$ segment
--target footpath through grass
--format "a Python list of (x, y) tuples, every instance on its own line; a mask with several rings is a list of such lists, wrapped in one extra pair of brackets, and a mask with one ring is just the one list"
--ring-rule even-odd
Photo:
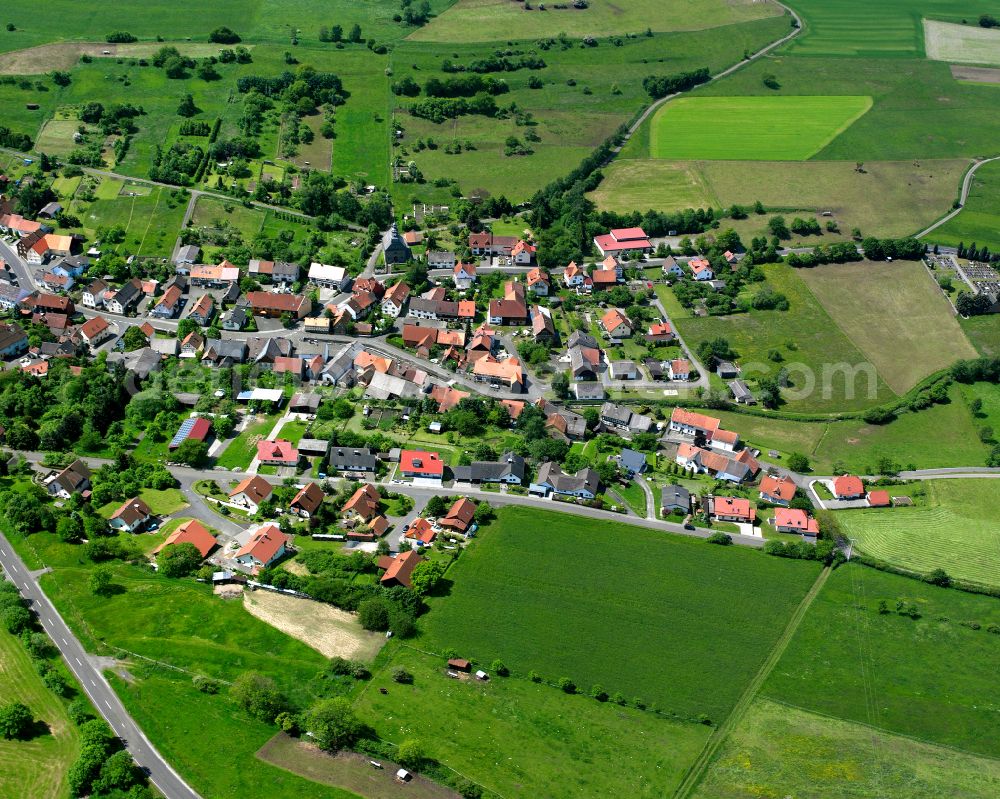
[(715, 722), (723, 719), (763, 661), (816, 576), (817, 564), (774, 559), (741, 547), (717, 547), (704, 542), (621, 524), (514, 507), (501, 509), (496, 520), (449, 571), (450, 595), (432, 601), (432, 611), (422, 623), (421, 648), (440, 652), (450, 648), (486, 663), (498, 657), (519, 677), (533, 670), (552, 683), (565, 676), (585, 690), (597, 682), (609, 691), (655, 703), (661, 710), (695, 718), (703, 714)]
[[(927, 491), (928, 501), (926, 506), (846, 511), (838, 514), (842, 530), (855, 540), (861, 550), (877, 558), (923, 573), (942, 567), (951, 576), (991, 586), (1000, 586), (1000, 530), (996, 522), (995, 497), (1000, 485), (996, 480), (985, 479), (927, 481), (921, 484)], [(906, 488), (897, 492), (906, 495)]]
[(62, 799), (70, 795), (66, 776), (67, 770), (79, 753), (79, 738), (76, 726), (68, 718), (64, 704), (43, 684), (22, 644), (5, 630), (0, 630), (0, 705), (17, 700), (28, 706), (38, 725), (35, 736), (25, 741), (0, 739), (0, 796), (48, 799)]

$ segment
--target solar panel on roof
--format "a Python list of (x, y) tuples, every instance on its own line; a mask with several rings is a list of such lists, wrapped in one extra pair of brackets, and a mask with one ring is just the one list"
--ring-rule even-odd
[(169, 449), (175, 449), (187, 438), (198, 419), (190, 418), (184, 421), (171, 441), (169, 445)]

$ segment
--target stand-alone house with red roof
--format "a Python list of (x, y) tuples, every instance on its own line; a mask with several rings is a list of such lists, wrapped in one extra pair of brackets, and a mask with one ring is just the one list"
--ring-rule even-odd
[(252, 476), (244, 479), (228, 495), (231, 503), (247, 509), (252, 514), (256, 514), (259, 508), (272, 494), (273, 488), (269, 482), (260, 476)]
[(719, 521), (723, 521), (752, 524), (756, 518), (756, 511), (748, 499), (736, 497), (713, 497), (709, 499), (710, 507), (710, 512), (713, 518)]
[(834, 479), (833, 484), (833, 494), (835, 499), (844, 501), (864, 498), (866, 494), (862, 480), (859, 477), (850, 475), (843, 475)]
[(596, 236), (593, 241), (602, 258), (610, 255), (639, 255), (651, 252), (653, 248), (642, 228), (635, 227), (631, 228), (613, 229), (607, 234)]
[(196, 519), (191, 519), (181, 525), (167, 537), (165, 541), (153, 550), (152, 554), (156, 555), (166, 547), (172, 545), (184, 543), (193, 544), (203, 559), (207, 557), (217, 544), (216, 539), (202, 523)]
[(415, 483), (420, 484), (440, 486), (443, 478), (444, 470), (444, 464), (439, 454), (435, 452), (408, 450), (403, 450), (400, 454), (399, 472), (405, 477), (413, 479)]
[(415, 551), (401, 552), (394, 557), (388, 556), (380, 557), (377, 563), (378, 568), (386, 570), (380, 579), (381, 586), (390, 587), (400, 586), (412, 589), (411, 577), (414, 570), (424, 559)]
[(295, 496), (289, 504), (289, 510), (304, 518), (311, 518), (321, 506), (325, 496), (323, 491), (316, 483), (310, 482), (305, 485)]
[(801, 509), (777, 508), (773, 518), (774, 527), (779, 532), (801, 534), (804, 538), (815, 541), (818, 536), (819, 530), (817, 521), (805, 511)]
[(759, 493), (761, 500), (776, 505), (787, 506), (794, 497), (796, 490), (796, 485), (791, 479), (784, 477), (777, 477), (767, 474), (760, 482)]
[(255, 570), (269, 566), (285, 554), (289, 541), (288, 537), (274, 524), (267, 524), (256, 531), (249, 540), (237, 553), (235, 559), (237, 563)]
[(288, 466), (295, 467), (299, 462), (299, 451), (288, 441), (279, 439), (274, 441), (260, 441), (257, 445), (257, 455), (259, 463), (265, 465)]
[(477, 505), (467, 498), (461, 497), (453, 503), (446, 516), (439, 520), (440, 526), (454, 531), (463, 535), (467, 534), (472, 526)]
[(109, 520), (109, 524), (112, 529), (120, 530), (131, 533), (140, 532), (152, 518), (152, 512), (148, 505), (138, 497), (133, 497), (121, 505), (112, 515)]

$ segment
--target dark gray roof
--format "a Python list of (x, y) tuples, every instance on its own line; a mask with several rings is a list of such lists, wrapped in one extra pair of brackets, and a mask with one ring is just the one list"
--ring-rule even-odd
[(573, 390), (577, 399), (582, 400), (597, 400), (604, 399), (605, 395), (605, 391), (603, 385), (598, 382), (579, 382), (573, 384)]
[(372, 449), (364, 448), (335, 447), (330, 450), (329, 462), (331, 469), (338, 471), (375, 471), (379, 459)]
[(570, 349), (576, 346), (581, 346), (589, 348), (600, 349), (599, 342), (592, 336), (575, 329), (570, 335), (567, 344)]
[(325, 455), (329, 446), (329, 441), (325, 439), (304, 438), (298, 443), (298, 448), (301, 453), (308, 455)]
[(647, 465), (645, 454), (627, 448), (623, 448), (617, 459), (619, 464), (623, 469), (632, 473), (640, 473), (645, 470)]
[(690, 509), (690, 492), (682, 486), (670, 484), (665, 486), (661, 490), (661, 507), (673, 507), (678, 506), (686, 509)]
[(511, 476), (516, 477), (519, 481), (523, 481), (525, 468), (525, 463), (523, 458), (515, 453), (509, 452), (504, 454), (496, 461), (483, 461), (475, 462), (469, 467), (471, 471), (471, 479), (475, 481), (499, 481)]
[(586, 467), (577, 472), (576, 475), (570, 475), (563, 472), (557, 463), (551, 462), (546, 462), (538, 470), (537, 483), (551, 485), (557, 492), (570, 493), (575, 493), (585, 488), (595, 495), (598, 493), (600, 478), (596, 471)]
[(737, 401), (754, 401), (754, 396), (747, 386), (745, 382), (741, 380), (735, 380), (727, 384), (734, 397)]
[(227, 358), (236, 362), (242, 363), (246, 358), (247, 346), (244, 341), (231, 339), (213, 339), (209, 338), (206, 342), (203, 359), (214, 360), (223, 360)]

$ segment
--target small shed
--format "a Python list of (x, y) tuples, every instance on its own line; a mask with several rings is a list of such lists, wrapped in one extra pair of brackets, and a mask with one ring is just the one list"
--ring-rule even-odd
[(476, 670), (475, 675), (476, 679), (483, 681), (489, 681), (489, 675), (485, 671), (481, 670)]
[(399, 768), (396, 773), (396, 779), (401, 782), (409, 782), (412, 778), (412, 774), (405, 769)]
[(449, 668), (458, 671), (469, 672), (471, 668), (471, 664), (469, 660), (460, 658), (450, 658), (447, 664)]

